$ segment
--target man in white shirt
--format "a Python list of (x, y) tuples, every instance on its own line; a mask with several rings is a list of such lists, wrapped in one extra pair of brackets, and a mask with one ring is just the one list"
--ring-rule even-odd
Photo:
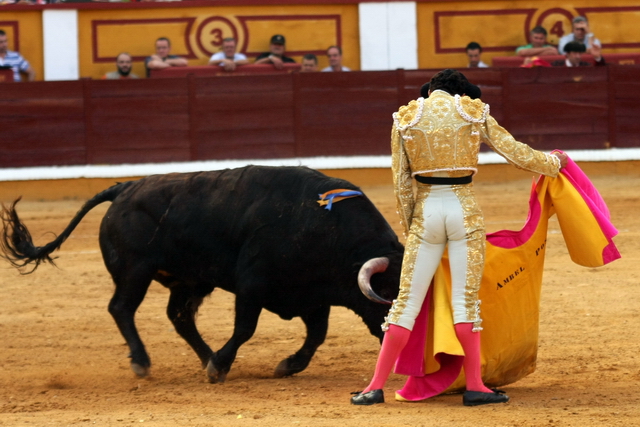
[(329, 72), (352, 71), (347, 67), (342, 65), (342, 51), (340, 47), (336, 46), (330, 46), (327, 50), (327, 56), (329, 60), (329, 66), (321, 70), (323, 72)]
[(468, 68), (486, 68), (490, 67), (485, 63), (481, 59), (482, 48), (480, 44), (476, 42), (470, 42), (466, 48), (466, 52), (468, 59)]
[(28, 61), (27, 61), (17, 52), (8, 50), (8, 38), (4, 30), (0, 30), (0, 66), (12, 67), (13, 75), (13, 79), (17, 82), (21, 81), (21, 73), (26, 73), (28, 77), (28, 81), (35, 81), (35, 72), (31, 67)]
[(572, 21), (572, 33), (560, 38), (558, 46), (558, 50), (560, 54), (566, 54), (565, 48), (566, 44), (573, 41), (583, 43), (586, 47), (586, 53), (593, 54), (592, 49), (594, 45), (598, 48), (602, 48), (601, 42), (591, 33), (587, 19), (582, 16), (577, 16)]
[(222, 51), (212, 55), (209, 61), (209, 65), (219, 66), (224, 68), (227, 71), (234, 71), (237, 65), (243, 65), (249, 62), (245, 54), (236, 52), (237, 44), (236, 40), (233, 37), (223, 38), (222, 45)]

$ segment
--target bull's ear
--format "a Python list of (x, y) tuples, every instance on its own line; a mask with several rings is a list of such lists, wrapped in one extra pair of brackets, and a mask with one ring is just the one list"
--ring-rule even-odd
[(391, 304), (391, 302), (377, 295), (371, 286), (371, 278), (374, 274), (386, 271), (389, 265), (389, 258), (385, 257), (380, 257), (371, 259), (364, 263), (358, 274), (358, 284), (362, 293), (370, 300), (377, 303), (386, 304)]

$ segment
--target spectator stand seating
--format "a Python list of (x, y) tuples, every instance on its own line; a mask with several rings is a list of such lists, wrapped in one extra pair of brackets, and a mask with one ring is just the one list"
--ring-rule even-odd
[[(615, 53), (611, 54), (602, 54), (607, 64), (612, 65), (640, 65), (640, 53)], [(519, 67), (523, 64), (525, 57), (515, 56), (498, 56), (492, 58), (492, 67)], [(566, 57), (563, 55), (553, 55), (549, 56), (539, 56), (540, 59), (550, 63), (558, 60), (562, 60)], [(594, 62), (593, 56), (588, 54), (583, 54), (581, 58), (582, 60), (593, 64)]]

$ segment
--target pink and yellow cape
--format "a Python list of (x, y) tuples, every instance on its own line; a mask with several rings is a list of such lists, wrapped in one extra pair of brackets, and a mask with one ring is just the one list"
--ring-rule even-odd
[[(537, 357), (540, 295), (549, 218), (555, 213), (571, 258), (577, 264), (588, 267), (598, 267), (618, 259), (620, 255), (612, 239), (618, 232), (611, 223), (608, 209), (602, 198), (584, 173), (572, 160), (556, 178), (541, 176), (533, 186), (529, 203), (529, 214), (524, 227), (519, 231), (504, 230), (487, 235), (486, 260), (479, 298), (482, 302), (482, 369), (484, 383), (490, 386), (499, 386), (515, 382), (534, 371)], [(407, 345), (397, 360), (395, 372), (409, 377), (404, 387), (396, 393), (396, 399), (410, 401), (423, 400), (447, 391), (453, 391), (464, 387), (464, 378), (461, 372), (463, 352), (455, 334), (450, 303), (450, 279), (448, 259), (444, 257)]]

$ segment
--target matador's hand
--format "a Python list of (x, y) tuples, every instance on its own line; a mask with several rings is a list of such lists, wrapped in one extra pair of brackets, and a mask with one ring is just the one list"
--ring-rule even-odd
[(565, 168), (567, 165), (568, 161), (568, 157), (565, 153), (559, 152), (555, 152), (551, 154), (555, 155), (560, 161), (560, 165), (561, 165), (560, 169)]

